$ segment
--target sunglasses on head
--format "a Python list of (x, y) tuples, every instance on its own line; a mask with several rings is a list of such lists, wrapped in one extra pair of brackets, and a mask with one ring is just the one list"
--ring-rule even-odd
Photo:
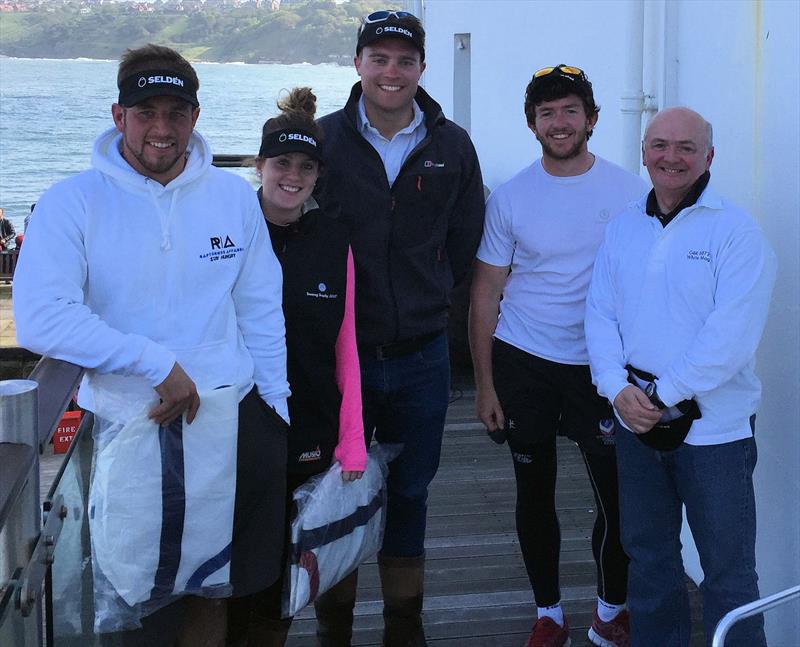
[(376, 23), (385, 21), (391, 18), (399, 19), (404, 18), (413, 17), (413, 14), (404, 11), (400, 11), (380, 10), (382, 11), (377, 11), (370, 14), (364, 18), (364, 23), (369, 24)]
[(535, 80), (540, 80), (553, 74), (575, 80), (586, 81), (586, 74), (579, 68), (561, 64), (556, 66), (542, 68), (534, 73), (533, 78)]

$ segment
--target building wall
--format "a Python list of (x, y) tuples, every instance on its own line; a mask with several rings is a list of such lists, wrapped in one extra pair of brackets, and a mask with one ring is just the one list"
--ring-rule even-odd
[[(800, 583), (800, 312), (800, 82), (798, 78), (800, 3), (793, 0), (734, 1), (684, 0), (650, 0), (644, 3), (644, 91), (653, 96), (654, 107), (681, 104), (696, 109), (714, 125), (716, 154), (712, 168), (712, 181), (719, 192), (750, 210), (761, 225), (779, 258), (779, 272), (767, 328), (758, 355), (758, 371), (765, 391), (756, 429), (760, 459), (755, 473), (759, 530), (757, 556), (763, 596)], [(627, 31), (636, 0), (583, 2), (426, 0), (423, 15), (428, 35), (425, 86), (449, 114), (453, 114), (453, 33), (471, 33), (472, 86), (471, 133), (481, 160), (486, 184), (492, 189), (539, 155), (539, 146), (526, 126), (522, 107), (525, 87), (535, 69), (559, 63), (578, 65), (588, 73), (603, 110), (589, 148), (601, 156), (623, 163), (620, 98), (623, 94), (625, 63), (633, 53)], [(800, 629), (800, 603), (796, 602), (765, 615), (771, 644), (781, 647), (796, 645)], [(701, 577), (695, 554), (686, 551), (688, 573)]]
[(613, 134), (620, 128), (621, 118), (617, 105), (622, 90), (621, 63), (626, 50), (624, 41), (614, 37), (598, 51), (593, 51), (582, 34), (591, 34), (591, 40), (599, 39), (603, 32), (598, 26), (598, 16), (603, 15), (603, 24), (621, 24), (625, 17), (625, 2), (582, 2), (572, 3), (495, 0), (488, 2), (449, 0), (430, 0), (424, 3), (424, 18), (430, 32), (426, 46), (428, 65), (423, 82), (442, 105), (446, 115), (453, 115), (453, 33), (471, 33), (472, 61), (472, 135), (484, 167), (484, 181), (491, 189), (538, 156), (538, 144), (527, 126), (523, 110), (525, 88), (535, 69), (564, 62), (584, 68), (595, 88), (596, 100), (601, 106), (600, 120), (592, 138), (592, 149), (614, 162), (621, 159), (620, 143)]

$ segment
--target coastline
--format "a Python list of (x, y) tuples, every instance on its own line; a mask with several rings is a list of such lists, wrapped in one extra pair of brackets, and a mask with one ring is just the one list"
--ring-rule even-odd
[[(277, 66), (314, 66), (342, 68), (351, 66), (353, 62), (348, 59), (348, 63), (344, 64), (334, 61), (317, 62), (301, 61), (283, 62), (278, 60), (258, 61), (217, 61), (211, 60), (195, 59), (188, 57), (189, 61), (194, 64), (215, 65), (261, 65), (268, 66), (272, 65)], [(119, 59), (92, 58), (90, 57), (67, 57), (61, 58), (45, 57), (23, 56), (11, 56), (0, 54), (0, 61), (5, 60), (27, 61), (74, 62), (94, 62), (117, 63)]]

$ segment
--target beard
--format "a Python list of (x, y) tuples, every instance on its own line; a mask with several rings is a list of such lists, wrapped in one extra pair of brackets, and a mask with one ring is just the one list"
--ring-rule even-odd
[(549, 144), (546, 137), (541, 137), (536, 133), (536, 137), (542, 146), (543, 152), (546, 156), (556, 160), (565, 161), (573, 159), (582, 153), (585, 148), (588, 139), (586, 128), (580, 131), (576, 131), (576, 139), (574, 145), (565, 152), (560, 152), (553, 149)]
[(176, 149), (172, 155), (161, 157), (148, 158), (146, 154), (146, 144), (143, 144), (138, 151), (125, 140), (123, 151), (123, 158), (126, 152), (135, 158), (141, 168), (156, 175), (160, 175), (168, 172), (183, 158), (185, 158), (185, 149), (182, 153)]

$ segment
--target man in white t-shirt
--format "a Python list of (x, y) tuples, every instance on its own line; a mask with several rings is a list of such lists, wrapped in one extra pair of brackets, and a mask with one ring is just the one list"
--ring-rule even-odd
[(590, 153), (586, 144), (599, 117), (590, 82), (579, 68), (560, 65), (536, 71), (525, 92), (525, 112), (528, 124), (542, 147), (542, 157), (495, 190), (487, 204), (486, 220), (471, 291), (470, 336), (477, 390), (477, 414), (498, 443), (507, 437), (512, 454), (517, 484), (516, 522), (519, 540), (539, 614), (527, 645), (567, 645), (569, 627), (560, 605), (559, 572), (560, 533), (555, 507), (556, 435), (566, 435), (580, 446), (599, 509), (591, 542), (598, 570), (598, 604), (588, 638), (596, 645), (627, 647), (628, 621), (626, 606), (628, 560), (619, 541), (619, 526), (613, 416), (609, 403), (598, 395), (592, 384), (583, 329), (585, 300), (594, 262), (608, 220), (647, 190), (644, 181), (619, 167)]

